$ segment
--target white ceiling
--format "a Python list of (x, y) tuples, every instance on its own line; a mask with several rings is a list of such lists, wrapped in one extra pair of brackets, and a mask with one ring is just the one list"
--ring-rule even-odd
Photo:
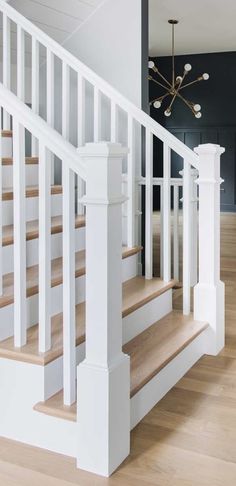
[(101, 0), (9, 0), (9, 4), (34, 23), (56, 41), (63, 44), (72, 33), (76, 29), (91, 15), (101, 2)]
[(232, 51), (236, 51), (236, 30), (235, 26), (236, 14), (236, 0), (149, 0), (149, 52), (150, 56), (159, 56), (170, 55), (171, 51), (171, 27), (168, 23), (168, 19), (177, 19), (181, 22), (176, 26), (176, 54), (187, 54), (217, 52)]

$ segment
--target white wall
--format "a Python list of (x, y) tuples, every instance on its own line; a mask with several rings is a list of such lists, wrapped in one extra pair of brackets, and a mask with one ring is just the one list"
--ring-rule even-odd
[(142, 0), (106, 0), (104, 4), (74, 33), (64, 46), (67, 49), (138, 106), (141, 107), (141, 78), (142, 66), (141, 33), (142, 28), (141, 9)]

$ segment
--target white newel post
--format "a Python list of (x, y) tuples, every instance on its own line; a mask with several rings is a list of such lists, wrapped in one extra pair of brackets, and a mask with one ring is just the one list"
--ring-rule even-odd
[(105, 476), (109, 476), (129, 454), (130, 446), (130, 366), (129, 357), (122, 352), (122, 204), (124, 200), (121, 193), (122, 181), (122, 159), (127, 152), (120, 144), (102, 142), (95, 144), (89, 144), (78, 150), (80, 156), (85, 161), (87, 174), (86, 195), (84, 201), (86, 205), (86, 358), (78, 367), (78, 467), (85, 470)]
[(225, 149), (213, 144), (205, 144), (195, 148), (195, 152), (199, 155), (199, 178), (197, 182), (199, 185), (199, 281), (194, 290), (194, 319), (208, 322), (210, 326), (209, 339), (207, 343), (206, 353), (216, 355), (224, 346), (225, 338), (224, 311), (225, 307), (224, 298), (224, 284), (220, 279), (220, 185), (222, 181), (220, 177), (220, 157)]

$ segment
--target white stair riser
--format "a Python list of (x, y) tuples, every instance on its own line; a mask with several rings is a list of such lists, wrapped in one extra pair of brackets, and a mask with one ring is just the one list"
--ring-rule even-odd
[[(35, 239), (27, 241), (27, 267), (29, 267), (38, 264), (38, 239)], [(13, 245), (9, 245), (4, 247), (3, 248), (3, 274), (9, 273), (14, 271), (13, 250)], [(62, 256), (62, 233), (51, 235), (51, 251), (52, 259), (54, 259)], [(76, 238), (76, 251), (85, 250), (85, 228), (79, 228), (75, 230)]]
[(12, 137), (3, 137), (2, 140), (2, 157), (12, 157), (13, 152), (12, 147)]
[[(78, 423), (50, 416), (33, 410), (35, 404), (45, 399), (45, 391), (54, 386), (53, 379), (57, 373), (53, 363), (43, 367), (1, 358), (0, 363), (0, 387), (1, 391), (0, 414), (5, 419), (0, 421), (0, 435), (5, 437), (76, 458), (77, 451)], [(206, 330), (184, 349), (130, 400), (131, 410), (131, 430), (187, 372), (206, 351)]]
[[(146, 329), (172, 311), (172, 289), (171, 289), (160, 296), (159, 296), (140, 308), (136, 310), (129, 315), (123, 318), (122, 322), (123, 332), (123, 344), (125, 344)], [(63, 358), (60, 357), (45, 367), (45, 395), (44, 399), (46, 400), (52, 396), (63, 388), (63, 371), (62, 373)], [(77, 365), (85, 358), (85, 347), (84, 343), (76, 347)], [(51, 372), (53, 367), (53, 373)]]
[[(38, 165), (32, 164), (33, 165), (26, 164), (25, 168), (26, 180), (26, 186), (37, 185), (38, 185)], [(3, 180), (3, 188), (13, 187), (13, 166), (3, 166), (3, 176), (2, 174)]]
[[(0, 341), (5, 339), (13, 335), (14, 304), (0, 308), (0, 321), (2, 324), (0, 327)], [(51, 288), (51, 316), (55, 315), (63, 311), (63, 303), (62, 294), (63, 286), (59, 284), (58, 286)], [(27, 298), (27, 326), (30, 327), (38, 323), (38, 294)], [(126, 281), (126, 277), (129, 273), (129, 278), (135, 277), (137, 273), (136, 271), (137, 267), (137, 256), (133, 256), (122, 260), (123, 281)], [(85, 301), (85, 274), (76, 279), (76, 304), (78, 304)], [(125, 268), (129, 266), (129, 269)]]
[[(32, 221), (38, 219), (38, 197), (34, 197), (30, 198), (26, 198), (26, 221)], [(9, 201), (3, 201), (3, 225), (9, 225), (13, 224), (13, 200)], [(62, 194), (51, 195), (51, 216), (58, 216), (62, 214)]]

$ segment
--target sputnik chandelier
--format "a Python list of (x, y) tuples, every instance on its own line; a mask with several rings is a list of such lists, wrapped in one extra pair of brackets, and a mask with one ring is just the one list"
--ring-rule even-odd
[(200, 104), (196, 104), (192, 102), (187, 100), (182, 94), (183, 89), (201, 81), (205, 81), (209, 79), (209, 74), (205, 73), (200, 76), (196, 79), (187, 83), (184, 83), (186, 77), (192, 68), (191, 64), (187, 63), (184, 67), (184, 71), (182, 76), (176, 76), (175, 69), (175, 27), (177, 23), (178, 25), (178, 20), (169, 20), (168, 22), (172, 27), (172, 82), (169, 82), (165, 77), (159, 70), (153, 61), (149, 61), (149, 69), (153, 71), (160, 79), (161, 77), (162, 82), (150, 75), (149, 74), (148, 79), (164, 89), (167, 92), (163, 95), (151, 101), (150, 104), (151, 105), (158, 109), (161, 108), (163, 100), (169, 97), (172, 97), (170, 104), (164, 112), (165, 116), (169, 117), (171, 114), (173, 105), (176, 99), (177, 98), (181, 99), (188, 107), (196, 118), (201, 118), (201, 108)]

